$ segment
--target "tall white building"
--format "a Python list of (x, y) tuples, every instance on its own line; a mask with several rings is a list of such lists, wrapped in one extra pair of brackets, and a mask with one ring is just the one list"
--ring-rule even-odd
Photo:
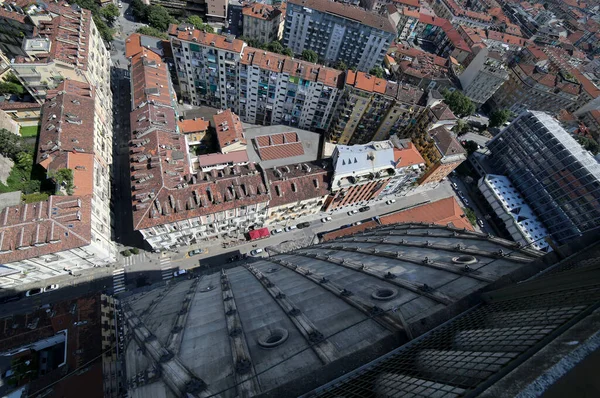
[(498, 52), (488, 50), (488, 48), (482, 48), (459, 77), (464, 94), (477, 104), (484, 104), (509, 77), (507, 67), (504, 63), (501, 56)]
[(326, 64), (334, 64), (338, 61), (343, 61), (350, 67), (355, 67), (359, 70), (367, 72), (374, 67), (381, 65), (389, 47), (395, 38), (397, 33), (396, 29), (388, 17), (353, 6), (326, 0), (289, 0), (287, 4), (284, 34), (284, 46), (292, 49), (296, 54), (300, 54), (305, 50), (313, 50)]

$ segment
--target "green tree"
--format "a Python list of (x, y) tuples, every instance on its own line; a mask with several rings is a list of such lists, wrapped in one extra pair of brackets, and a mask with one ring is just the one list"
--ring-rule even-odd
[(510, 110), (506, 109), (502, 110), (497, 110), (493, 111), (490, 115), (489, 122), (489, 127), (497, 127), (501, 126), (508, 121), (508, 120), (511, 115), (512, 114)]
[(20, 152), (17, 154), (16, 161), (17, 165), (22, 169), (31, 171), (31, 170), (33, 166), (33, 157), (30, 153), (24, 152)]
[(136, 255), (140, 253), (138, 252), (140, 252), (138, 248), (134, 247), (130, 249), (131, 253), (135, 254)]
[(477, 222), (477, 217), (475, 213), (472, 209), (467, 207), (463, 209), (464, 213), (470, 222), (473, 226), (476, 226)]
[(113, 39), (113, 35), (114, 33), (112, 29), (110, 29), (103, 19), (96, 14), (97, 15), (93, 15), (93, 19), (95, 24), (102, 39), (108, 42), (112, 41)]
[(306, 61), (314, 63), (317, 62), (318, 58), (318, 54), (315, 51), (311, 50), (303, 50), (301, 54), (301, 58)]
[(58, 170), (54, 172), (49, 172), (48, 176), (53, 179), (58, 188), (64, 188), (67, 194), (72, 196), (74, 187), (73, 178), (73, 169), (64, 168)]
[(460, 119), (458, 119), (456, 124), (453, 129), (454, 132), (459, 136), (464, 134), (468, 132), (469, 128), (469, 127), (468, 123), (464, 120)]
[(370, 74), (379, 78), (383, 78), (384, 76), (384, 71), (382, 67), (378, 66), (376, 66), (369, 71), (369, 75)]
[(294, 56), (294, 52), (289, 48), (284, 48), (284, 51), (283, 49), (282, 54), (287, 56), (292, 57)]
[(100, 15), (110, 24), (114, 23), (114, 22), (120, 15), (120, 11), (118, 7), (113, 3), (110, 3), (110, 4), (100, 9)]
[(132, 15), (138, 20), (147, 21), (149, 10), (149, 6), (148, 6), (141, 1), (143, 0), (132, 0), (130, 4), (130, 5), (132, 9)]
[(5, 129), (0, 129), (0, 154), (13, 160), (17, 162), (17, 157), (20, 152), (23, 152), (23, 145), (20, 137), (16, 135)]
[(344, 61), (340, 60), (334, 65), (334, 68), (339, 70), (344, 71), (348, 70), (348, 67)]
[(187, 22), (191, 24), (197, 29), (210, 33), (214, 33), (214, 29), (213, 27), (209, 25), (204, 23), (202, 19), (198, 16), (196, 15), (192, 15), (187, 18)]
[(459, 90), (455, 90), (451, 92), (448, 90), (444, 90), (443, 94), (445, 102), (450, 108), (455, 115), (461, 117), (466, 117), (474, 113), (476, 108), (472, 101), (467, 97)]
[(12, 94), (23, 95), (25, 91), (22, 85), (20, 84), (15, 83), (11, 82), (0, 82), (0, 94)]
[(136, 30), (136, 32), (144, 35), (156, 37), (166, 40), (168, 40), (168, 35), (164, 32), (159, 31), (159, 30), (152, 27), (146, 26), (142, 26)]
[(276, 41), (273, 41), (267, 44), (267, 50), (273, 52), (280, 54), (283, 53), (284, 49), (284, 48), (280, 42)]
[(577, 141), (581, 144), (583, 148), (591, 152), (592, 154), (597, 155), (600, 151), (600, 146), (597, 141), (596, 141), (592, 138), (583, 137), (579, 136), (578, 138), (577, 136)]
[(167, 31), (169, 24), (175, 21), (165, 8), (159, 5), (153, 5), (149, 7), (147, 15), (148, 23), (151, 27), (153, 27), (161, 31)]
[(464, 142), (463, 145), (463, 146), (467, 152), (468, 155), (470, 155), (478, 149), (479, 147), (477, 143), (471, 140)]

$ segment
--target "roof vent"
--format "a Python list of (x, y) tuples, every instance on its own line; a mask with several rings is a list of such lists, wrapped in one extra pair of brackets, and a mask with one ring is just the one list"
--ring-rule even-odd
[(271, 349), (276, 347), (284, 343), (288, 339), (289, 335), (288, 330), (281, 328), (276, 328), (266, 333), (260, 338), (258, 340), (258, 344), (262, 347), (267, 349)]
[(387, 301), (385, 300), (390, 300), (396, 297), (398, 294), (397, 290), (390, 288), (380, 288), (371, 293), (371, 297), (376, 300)]
[(470, 255), (463, 255), (456, 257), (452, 258), (452, 262), (458, 264), (472, 264), (477, 262), (477, 260), (474, 256)]

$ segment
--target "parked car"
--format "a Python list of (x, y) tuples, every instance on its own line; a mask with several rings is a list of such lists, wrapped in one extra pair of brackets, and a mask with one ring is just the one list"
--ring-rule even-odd
[(48, 286), (44, 289), (44, 293), (45, 292), (56, 290), (60, 287), (59, 286), (58, 284), (52, 284)]
[(40, 294), (44, 292), (44, 288), (33, 288), (35, 289), (31, 289), (26, 292), (25, 296), (28, 297), (34, 296)]
[(455, 182), (451, 182), (453, 183), (451, 184), (454, 189), (457, 190), (458, 190), (458, 186)]
[(255, 256), (263, 252), (264, 250), (260, 248), (256, 249), (255, 249), (250, 252), (251, 255), (254, 256)]
[(465, 206), (469, 206), (469, 200), (465, 198), (462, 198), (465, 205)]
[(390, 205), (396, 202), (396, 201), (395, 199), (391, 199), (385, 202), (387, 203), (385, 204)]
[(306, 228), (310, 226), (310, 223), (308, 222), (303, 222), (298, 224), (297, 223), (297, 228)]
[(289, 232), (298, 228), (294, 225), (292, 225), (285, 228), (286, 233), (287, 232)]
[(175, 271), (173, 274), (174, 278), (175, 277), (186, 274), (187, 272), (187, 270), (183, 269), (181, 270)]
[(204, 253), (204, 250), (202, 249), (197, 249), (193, 250), (189, 252), (188, 253), (188, 254), (190, 257), (196, 255)]
[(332, 219), (333, 218), (329, 216), (324, 218), (323, 219), (322, 217), (321, 222), (325, 223), (331, 221)]
[(365, 212), (370, 210), (370, 207), (369, 206), (366, 206), (362, 207), (358, 210), (361, 212)]
[(271, 231), (271, 235), (275, 235), (283, 232), (283, 229), (279, 228), (277, 229), (275, 229)]
[(363, 223), (360, 221), (358, 221), (353, 224), (353, 225), (358, 226), (356, 225), (360, 225)]
[(477, 223), (482, 229), (484, 226), (484, 222), (480, 219), (479, 220), (478, 218)]
[(352, 215), (356, 214), (359, 212), (356, 210), (352, 210), (347, 213), (347, 214), (351, 216)]

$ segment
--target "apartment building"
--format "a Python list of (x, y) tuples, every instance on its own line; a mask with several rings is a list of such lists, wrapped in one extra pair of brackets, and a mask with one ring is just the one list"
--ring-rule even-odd
[(236, 237), (253, 226), (260, 226), (266, 221), (266, 208), (269, 197), (264, 177), (253, 163), (215, 168), (205, 172), (200, 168), (192, 170), (184, 137), (177, 128), (176, 98), (171, 86), (168, 69), (156, 53), (144, 50), (131, 58), (132, 98), (130, 156), (134, 231), (139, 231), (152, 250), (167, 250), (201, 241), (224, 236)]
[(486, 102), (500, 87), (508, 78), (508, 68), (505, 64), (500, 53), (491, 51), (487, 48), (482, 48), (470, 63), (460, 75), (459, 78), (462, 88), (464, 94), (475, 103), (480, 105)]
[(182, 100), (195, 105), (207, 105), (223, 109), (230, 109), (246, 123), (269, 125), (282, 124), (311, 130), (328, 129), (342, 87), (344, 83), (342, 71), (289, 57), (249, 47), (243, 42), (232, 37), (201, 32), (188, 26), (179, 26), (171, 25), (170, 32)]
[(239, 73), (240, 90), (239, 95), (239, 112), (243, 121), (253, 124), (274, 125), (281, 124), (315, 131), (329, 128), (344, 82), (344, 72), (293, 58), (252, 48), (246, 46), (243, 53)]
[(277, 223), (281, 224), (290, 222), (295, 226), (295, 219), (319, 213), (329, 195), (332, 170), (330, 161), (324, 160), (271, 168), (264, 171), (268, 182), (270, 195), (267, 224)]
[(456, 138), (454, 134), (444, 126), (439, 126), (431, 130), (427, 133), (428, 141), (417, 145), (420, 152), (425, 159), (427, 159), (428, 165), (427, 170), (418, 183), (422, 185), (430, 183), (439, 183), (445, 178), (466, 159), (466, 152)]
[(394, 135), (390, 140), (394, 146), (393, 150), (394, 154), (395, 168), (395, 174), (378, 196), (382, 197), (390, 195), (399, 196), (405, 196), (415, 188), (419, 179), (425, 170), (425, 161), (413, 143), (407, 139), (400, 139)]
[(546, 113), (535, 111), (526, 111), (521, 114), (503, 131), (487, 144), (492, 154), (489, 162), (498, 172), (510, 178), (514, 185), (557, 241), (563, 242), (600, 225), (600, 166), (590, 153), (582, 149), (581, 145), (560, 125), (558, 121)]
[[(50, 90), (42, 107), (40, 135), (36, 162), (47, 171), (48, 178), (53, 180), (57, 187), (57, 195), (53, 195), (46, 201), (5, 207), (0, 212), (0, 259), (3, 271), (0, 275), (0, 287), (9, 288), (67, 274), (78, 275), (81, 271), (95, 267), (105, 266), (116, 261), (117, 251), (111, 239), (112, 214), (110, 208), (111, 189), (110, 184), (110, 164), (103, 147), (106, 143), (95, 113), (95, 90), (88, 85), (80, 82), (66, 80), (54, 90)], [(70, 177), (64, 177), (66, 169), (70, 170)]]
[(330, 131), (329, 140), (343, 145), (364, 143), (376, 139), (387, 139), (391, 134), (409, 123), (414, 113), (418, 113), (421, 108), (420, 103), (424, 94), (423, 90), (407, 85), (400, 84), (373, 76), (360, 71), (356, 72), (349, 70), (346, 75), (346, 82), (343, 94), (337, 107), (336, 120)]
[(229, 2), (226, 0), (144, 0), (144, 3), (154, 5), (159, 5), (164, 7), (175, 15), (191, 14), (200, 15), (206, 22), (225, 23), (228, 13)]
[(271, 5), (254, 2), (253, 3), (245, 4), (242, 10), (243, 20), (243, 36), (257, 40), (262, 43), (269, 43), (273, 41), (278, 41), (282, 39), (283, 35), (285, 12), (285, 8), (276, 7)]
[(37, 24), (37, 36), (23, 38), (22, 48), (27, 55), (16, 57), (11, 66), (14, 73), (21, 81), (30, 94), (42, 105), (49, 90), (55, 89), (61, 82), (67, 79), (88, 84), (93, 87), (97, 98), (96, 105), (96, 112), (107, 136), (112, 136), (112, 94), (110, 86), (110, 71), (111, 57), (95, 25), (90, 11), (64, 2), (48, 3), (45, 12), (29, 16), (35, 19)]
[(373, 11), (379, 13), (385, 13), (387, 6), (392, 5), (397, 7), (401, 7), (407, 10), (416, 11), (420, 9), (421, 5), (419, 0), (362, 0), (360, 4), (368, 10)]
[(453, 0), (440, 0), (438, 1), (429, 1), (436, 15), (449, 20), (454, 24), (459, 25), (464, 25), (472, 27), (478, 27), (485, 28), (493, 25), (493, 17), (487, 13), (483, 12), (474, 11), (464, 8)]
[(323, 62), (330, 65), (334, 64), (338, 61), (343, 61), (349, 66), (362, 71), (368, 71), (377, 65), (381, 65), (386, 52), (396, 35), (396, 29), (387, 17), (353, 6), (326, 0), (289, 0), (287, 5), (284, 34), (284, 46), (292, 49), (297, 54), (301, 54), (305, 50), (314, 50)]
[(0, 52), (10, 59), (19, 56), (26, 55), (21, 46), (24, 37), (32, 37), (35, 26), (28, 14), (19, 6), (14, 3), (12, 5), (4, 3), (4, 7), (0, 7)]
[(325, 211), (329, 211), (358, 203), (366, 203), (380, 194), (396, 174), (396, 164), (394, 154), (394, 147), (390, 141), (379, 141), (361, 145), (346, 146), (337, 144), (332, 156), (333, 162), (333, 174), (331, 188), (331, 193), (325, 204)]
[(548, 73), (546, 69), (530, 64), (520, 63), (508, 69), (509, 78), (495, 93), (491, 98), (495, 108), (508, 109), (517, 114), (527, 109), (542, 110), (555, 114), (562, 109), (575, 110), (578, 102), (581, 89), (579, 83), (572, 79), (567, 79), (565, 75)]
[(442, 90), (445, 88), (453, 88), (455, 85), (453, 77), (448, 68), (449, 59), (408, 46), (399, 43), (393, 50), (388, 57), (393, 58), (393, 61), (387, 58), (391, 65), (395, 80), (413, 85), (428, 91), (435, 89)]
[(238, 72), (238, 67), (245, 43), (231, 36), (223, 36), (204, 32), (187, 25), (170, 25), (169, 32), (182, 100), (195, 105), (202, 104), (222, 109), (232, 108), (237, 114), (239, 106), (237, 98), (239, 93)]

